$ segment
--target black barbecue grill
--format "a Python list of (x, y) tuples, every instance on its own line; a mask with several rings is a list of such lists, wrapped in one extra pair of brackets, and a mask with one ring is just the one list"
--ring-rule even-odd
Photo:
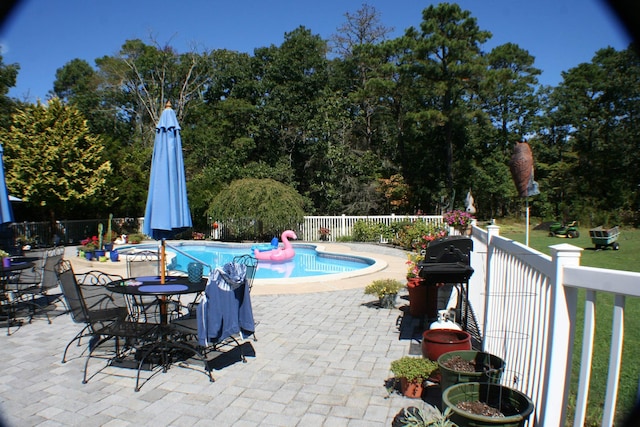
[(468, 313), (468, 282), (474, 271), (470, 264), (470, 253), (473, 249), (473, 241), (469, 238), (465, 236), (449, 236), (432, 241), (427, 245), (424, 261), (418, 263), (420, 277), (425, 280), (425, 285), (450, 284), (454, 284), (458, 289), (458, 309), (460, 309), (462, 326), (466, 329)]

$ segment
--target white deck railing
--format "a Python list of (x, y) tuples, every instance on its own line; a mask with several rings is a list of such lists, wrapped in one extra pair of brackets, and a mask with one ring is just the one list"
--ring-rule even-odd
[(583, 342), (582, 349), (574, 349), (581, 354), (581, 367), (573, 426), (583, 426), (586, 415), (595, 324), (595, 302), (597, 293), (612, 293), (615, 300), (607, 387), (601, 425), (610, 427), (614, 423), (620, 372), (624, 327), (623, 322), (625, 297), (640, 296), (640, 273), (583, 267), (578, 266), (582, 249), (568, 244), (551, 245), (552, 256), (548, 256), (519, 243), (500, 237), (496, 226), (488, 226), (487, 231), (473, 227), (474, 249), (471, 260), (475, 270), (469, 286), (470, 302), (481, 322), (480, 327), (483, 339), (483, 350), (505, 359), (506, 367), (502, 383), (528, 395), (535, 402), (536, 410), (528, 425), (549, 426), (566, 426), (574, 338), (578, 307), (578, 289), (586, 290)]

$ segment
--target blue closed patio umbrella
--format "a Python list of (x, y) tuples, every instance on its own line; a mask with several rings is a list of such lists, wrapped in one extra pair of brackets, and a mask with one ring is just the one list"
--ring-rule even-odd
[(156, 127), (156, 131), (151, 168), (148, 195), (144, 219), (143, 232), (157, 240), (170, 238), (193, 225), (188, 202), (180, 133), (181, 129), (177, 120), (176, 115), (168, 101), (166, 107), (162, 114)]
[(180, 127), (177, 120), (176, 115), (168, 101), (165, 109), (162, 113), (156, 128), (148, 194), (143, 227), (143, 233), (162, 241), (161, 250), (161, 283), (165, 283), (165, 249), (164, 240), (192, 226), (192, 221), (188, 202), (180, 133)]
[(4, 172), (3, 153), (3, 149), (1, 144), (0, 146), (0, 224), (8, 223), (14, 221), (13, 212), (8, 193), (6, 186), (5, 176)]

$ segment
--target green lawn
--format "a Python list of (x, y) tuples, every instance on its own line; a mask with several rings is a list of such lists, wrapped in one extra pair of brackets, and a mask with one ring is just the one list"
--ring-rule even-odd
[[(531, 229), (529, 237), (529, 246), (550, 255), (549, 246), (561, 243), (567, 243), (583, 248), (581, 265), (595, 267), (640, 272), (640, 229), (622, 229), (618, 238), (620, 249), (616, 251), (609, 249), (596, 251), (588, 233), (588, 228), (580, 228), (580, 238), (572, 239), (549, 237), (547, 231)], [(613, 303), (613, 296), (599, 293), (596, 308), (596, 333), (590, 390), (587, 426), (599, 426), (601, 417), (607, 378)], [(638, 380), (640, 376), (640, 369), (635, 352), (640, 348), (640, 330), (637, 326), (637, 320), (640, 316), (640, 298), (627, 298), (625, 308), (625, 331), (622, 366), (616, 418), (618, 422), (634, 405), (638, 389)], [(502, 236), (524, 243), (525, 239), (525, 226), (507, 225), (500, 231)], [(584, 293), (580, 293), (579, 318), (576, 336), (576, 349), (580, 350), (582, 341), (582, 326), (584, 299)], [(575, 396), (580, 360), (578, 354), (574, 354), (572, 376), (572, 396)]]

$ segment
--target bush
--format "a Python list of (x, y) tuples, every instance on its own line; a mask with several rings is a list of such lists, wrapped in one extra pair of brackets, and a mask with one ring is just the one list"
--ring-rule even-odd
[(360, 242), (376, 242), (380, 240), (380, 236), (384, 234), (385, 229), (384, 224), (378, 223), (372, 221), (366, 220), (357, 220), (353, 227), (353, 240)]
[(426, 249), (428, 242), (447, 235), (447, 226), (444, 224), (439, 224), (422, 220), (414, 221), (403, 221), (393, 225), (397, 231), (393, 243), (407, 250), (419, 252)]
[(381, 297), (388, 295), (397, 294), (405, 285), (401, 282), (395, 279), (379, 279), (372, 282), (372, 283), (365, 287), (364, 293), (368, 295), (375, 295)]
[(304, 218), (304, 199), (294, 188), (271, 179), (254, 179), (250, 178), (237, 180), (231, 183), (228, 188), (218, 193), (211, 203), (208, 212), (213, 219), (223, 224), (226, 231), (231, 235), (225, 237), (232, 240), (270, 240), (274, 236), (280, 235), (284, 230), (291, 229), (295, 231)]
[(391, 362), (391, 370), (396, 378), (406, 378), (409, 382), (416, 380), (429, 378), (430, 374), (438, 368), (437, 362), (421, 357), (405, 356)]

